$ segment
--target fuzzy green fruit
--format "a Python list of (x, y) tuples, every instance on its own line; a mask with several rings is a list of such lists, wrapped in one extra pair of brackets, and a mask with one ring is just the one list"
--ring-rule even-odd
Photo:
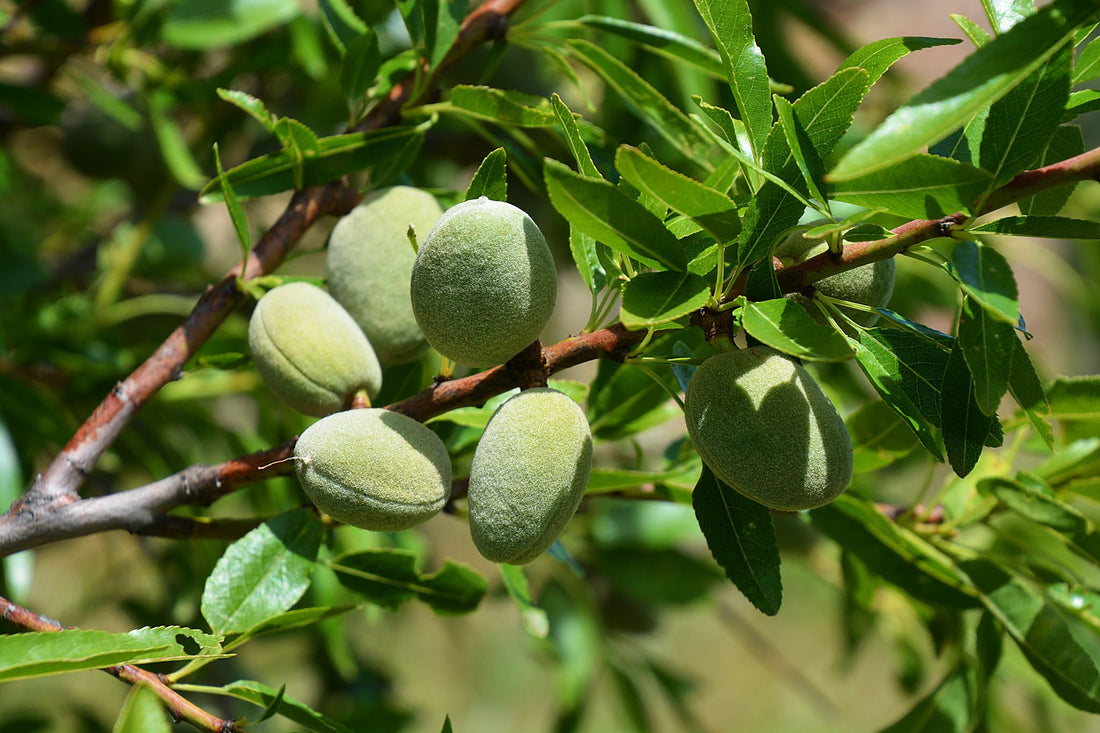
[(291, 282), (272, 289), (259, 301), (250, 319), (248, 337), (253, 360), (259, 372), (273, 392), (294, 409), (310, 415), (321, 416), (346, 408), (358, 390), (365, 390), (372, 399), (381, 388), (381, 368), (372, 346), (354, 320), (328, 293), (313, 285), (303, 282)]
[(434, 196), (413, 187), (395, 186), (374, 191), (336, 225), (331, 234), (326, 255), (328, 285), (333, 297), (345, 307), (366, 334), (381, 361), (394, 364), (406, 363), (420, 357), (429, 347), (414, 318), (409, 289), (415, 254), (407, 235), (409, 225), (413, 226), (421, 242), (443, 212)]
[[(812, 284), (814, 290), (827, 296), (877, 308), (887, 306), (893, 291), (896, 269), (895, 261), (892, 257), (852, 269), (820, 280)], [(776, 250), (776, 256), (797, 263), (823, 252), (827, 248), (821, 241), (804, 239), (799, 232), (787, 238)], [(873, 325), (879, 318), (879, 313), (843, 308), (845, 314), (857, 323), (865, 327)], [(820, 321), (824, 322), (825, 318), (818, 313), (816, 308), (810, 307), (810, 312)], [(796, 300), (804, 300), (803, 296), (796, 296)]]
[(586, 488), (592, 460), (592, 440), (589, 425), (581, 408), (565, 394), (549, 388), (537, 388), (521, 392), (501, 405), (493, 415), (476, 449), (470, 471), (468, 505), (471, 534), (476, 547), (484, 557), (494, 562), (514, 564), (527, 564), (550, 547), (575, 513)]
[(755, 347), (710, 357), (696, 370), (685, 393), (685, 414), (689, 436), (705, 464), (724, 482), (751, 499), (771, 508), (790, 511), (814, 508), (831, 501), (847, 487), (853, 473), (853, 449), (847, 429), (835, 407), (811, 376), (795, 361), (766, 347)]
[(442, 509), (450, 495), (451, 471), (449, 455), (441, 440), (431, 430), (415, 420), (399, 413), (377, 408), (350, 410), (333, 414), (319, 420), (302, 433), (295, 446), (296, 472), (303, 489), (319, 510), (341, 522), (373, 531), (396, 531), (409, 528), (430, 518)]
[(483, 197), (456, 205), (443, 214), (420, 247), (411, 277), (411, 296), (414, 315), (426, 339), (439, 353), (453, 361), (473, 367), (488, 367), (507, 361), (535, 340), (551, 316), (556, 300), (556, 272), (553, 259), (542, 233), (528, 215), (515, 206)]

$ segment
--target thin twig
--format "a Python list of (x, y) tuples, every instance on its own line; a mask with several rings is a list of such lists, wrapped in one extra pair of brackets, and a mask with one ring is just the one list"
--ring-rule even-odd
[[(166, 684), (161, 676), (130, 664), (124, 664), (102, 669), (107, 673), (132, 685), (145, 684), (160, 699), (173, 719), (186, 721), (197, 729), (211, 733), (238, 733), (243, 729), (233, 720), (221, 719), (207, 712), (182, 696)], [(28, 631), (35, 632), (55, 632), (75, 628), (63, 626), (59, 622), (26, 609), (0, 596), (0, 618)]]

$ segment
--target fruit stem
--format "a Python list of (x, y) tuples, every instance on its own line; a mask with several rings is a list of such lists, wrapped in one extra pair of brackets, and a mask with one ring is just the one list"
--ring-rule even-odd
[(350, 405), (351, 409), (362, 409), (371, 407), (370, 397), (366, 390), (361, 389), (356, 392), (353, 397)]

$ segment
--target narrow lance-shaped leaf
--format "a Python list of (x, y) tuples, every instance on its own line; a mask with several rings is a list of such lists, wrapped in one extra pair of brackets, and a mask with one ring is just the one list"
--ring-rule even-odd
[(170, 113), (173, 100), (171, 93), (161, 90), (148, 94), (145, 99), (149, 118), (163, 159), (170, 173), (179, 184), (190, 189), (198, 189), (202, 184), (205, 177), (194, 158), (182, 131)]
[(340, 85), (345, 97), (350, 101), (359, 100), (374, 82), (380, 68), (382, 60), (377, 35), (373, 29), (368, 29), (349, 44), (343, 59), (340, 76)]
[(711, 146), (705, 134), (697, 128), (692, 120), (632, 69), (598, 46), (582, 39), (570, 39), (566, 43), (570, 53), (596, 73), (662, 136), (689, 158), (702, 158), (708, 154)]
[(1049, 421), (1051, 414), (1051, 407), (1040, 379), (1022, 342), (1017, 338), (1012, 361), (1012, 372), (1010, 376), (1009, 389), (1013, 397), (1024, 411), (1036, 432), (1051, 450), (1054, 446), (1052, 426)]
[[(846, 69), (835, 74), (826, 81), (803, 94), (793, 105), (794, 114), (811, 145), (821, 158), (826, 158), (850, 126), (853, 114), (869, 89), (869, 75), (863, 69)], [(743, 231), (739, 239), (737, 266), (746, 267), (766, 258), (782, 234), (797, 223), (804, 210), (804, 204), (778, 184), (768, 181), (758, 191), (742, 221)], [(802, 192), (806, 188), (781, 128), (775, 127), (768, 136), (763, 155), (764, 167)]]
[(422, 0), (421, 9), (424, 28), (425, 54), (430, 67), (434, 69), (443, 58), (457, 37), (462, 23), (467, 14), (468, 6), (467, 0)]
[(776, 111), (791, 154), (802, 175), (803, 181), (811, 197), (827, 205), (827, 200), (822, 194), (817, 181), (824, 172), (821, 161), (794, 114), (792, 104), (784, 98), (776, 95), (774, 101)]
[(978, 162), (982, 168), (994, 174), (982, 199), (1031, 165), (1044, 149), (1061, 122), (1070, 91), (1070, 76), (1073, 54), (1072, 44), (1067, 44), (1001, 99), (990, 107), (983, 131)]
[(356, 14), (348, 4), (347, 0), (317, 0), (321, 14), (321, 19), (330, 39), (341, 55), (345, 53), (346, 47), (362, 34), (368, 30), (367, 26)]
[(979, 489), (993, 495), (1004, 505), (1024, 518), (1045, 526), (1060, 534), (1072, 544), (1074, 548), (1094, 562), (1100, 559), (1100, 536), (1095, 525), (1078, 509), (1055, 496), (1051, 488), (1033, 475), (1022, 473), (1015, 479), (1000, 476), (984, 479), (979, 484)]
[(133, 687), (127, 696), (114, 727), (112, 733), (171, 733), (171, 725), (164, 709), (155, 693), (146, 684), (140, 683)]
[(425, 603), (437, 613), (446, 615), (468, 613), (476, 608), (486, 592), (487, 584), (483, 577), (466, 566), (446, 561), (438, 572), (424, 575), (417, 570), (417, 556), (412, 551), (396, 550), (371, 550), (344, 554), (328, 563), (344, 586), (374, 603), (393, 610), (406, 601), (416, 598)]
[(160, 28), (160, 37), (168, 45), (184, 49), (202, 49), (233, 46), (256, 37), (269, 30), (288, 22), (301, 12), (299, 4), (294, 0), (189, 0), (189, 2), (172, 4)]
[(751, 142), (751, 149), (743, 151), (759, 161), (763, 153), (765, 140), (772, 125), (772, 107), (765, 59), (755, 40), (749, 7), (746, 0), (694, 0), (696, 7), (710, 31), (725, 67), (726, 77)]
[(501, 123), (525, 127), (541, 127), (555, 124), (556, 118), (548, 101), (544, 98), (509, 90), (498, 89), (486, 86), (459, 85), (453, 88), (450, 101), (454, 108), (476, 117)]
[(997, 418), (985, 415), (979, 407), (975, 397), (975, 383), (968, 369), (960, 342), (956, 342), (951, 352), (944, 370), (942, 386), (942, 424), (943, 438), (948, 459), (954, 471), (961, 477), (965, 477), (976, 465), (991, 430), (991, 422)]
[(1036, 10), (1034, 0), (982, 0), (982, 4), (991, 26), (998, 35), (1006, 32), (1023, 19), (1035, 13)]
[(622, 253), (652, 267), (682, 270), (686, 264), (685, 256), (680, 244), (657, 217), (610, 183), (581, 176), (557, 161), (547, 159), (544, 168), (545, 180), (552, 205), (574, 226), (584, 233)]
[(1007, 390), (1012, 372), (1012, 363), (1018, 341), (1013, 326), (996, 318), (968, 295), (964, 301), (958, 331), (958, 341), (974, 382), (974, 393), (977, 405), (985, 415), (994, 415), (1002, 397)]
[(958, 66), (892, 114), (866, 138), (847, 153), (828, 176), (835, 181), (847, 180), (889, 167), (947, 136), (980, 111), (1005, 95), (1037, 69), (1064, 44), (1071, 41), (1076, 30), (1095, 16), (1097, 9), (1095, 0), (1057, 0), (976, 51)]
[(1004, 256), (994, 248), (965, 239), (956, 245), (951, 255), (951, 264), (947, 271), (959, 281), (964, 291), (999, 319), (1014, 326), (1018, 325), (1020, 319), (1017, 287), (1011, 267)]
[(248, 702), (266, 709), (274, 706), (275, 712), (305, 729), (319, 733), (351, 733), (351, 729), (340, 723), (325, 716), (294, 698), (284, 694), (279, 698), (280, 691), (262, 683), (250, 680), (237, 680), (223, 687), (216, 687), (197, 685), (185, 685), (186, 691), (231, 697)]
[(507, 201), (507, 157), (504, 148), (497, 148), (488, 154), (479, 166), (466, 191), (465, 200), (469, 201), (484, 196), (497, 201)]
[(973, 669), (967, 663), (961, 663), (948, 674), (932, 692), (922, 698), (900, 719), (883, 729), (879, 733), (969, 733), (974, 730), (971, 717), (974, 712), (976, 691)]
[(983, 604), (1001, 623), (1035, 669), (1042, 675), (1061, 698), (1075, 707), (1095, 713), (1100, 712), (1100, 662), (1095, 641), (1086, 645), (1077, 640), (1082, 634), (1095, 639), (1096, 631), (1058, 608), (1022, 579), (1013, 576), (1003, 568), (984, 560), (971, 560), (960, 565), (979, 591)]
[(213, 147), (216, 169), (219, 183), (223, 192), (223, 197), (225, 202), (244, 257), (246, 257), (251, 247), (251, 237), (246, 216), (240, 201), (226, 175), (221, 162), (217, 142)]
[(721, 243), (733, 242), (741, 230), (741, 223), (737, 213), (736, 204), (727, 196), (697, 181), (670, 169), (633, 147), (621, 146), (616, 154), (615, 163), (620, 174), (635, 187), (659, 200), (668, 207), (692, 219)]
[(218, 88), (217, 93), (220, 98), (236, 106), (251, 116), (271, 133), (275, 133), (276, 117), (269, 112), (262, 100), (242, 91)]
[(959, 211), (970, 211), (975, 202), (988, 187), (992, 177), (990, 173), (963, 162), (926, 154), (918, 154), (887, 169), (879, 170), (860, 177), (835, 183), (829, 186), (829, 195), (835, 199), (872, 208), (882, 208), (906, 218), (937, 219)]
[(780, 574), (780, 558), (770, 510), (743, 496), (721, 481), (705, 468), (694, 491), (692, 501), (698, 522), (713, 556), (734, 584), (756, 608), (769, 616), (778, 613), (782, 600), (782, 584)]
[(585, 15), (578, 19), (579, 24), (631, 40), (673, 60), (685, 61), (705, 71), (716, 78), (725, 79), (725, 66), (719, 54), (694, 39), (671, 30), (612, 17), (600, 15)]
[(567, 107), (558, 94), (554, 93), (551, 97), (551, 106), (567, 144), (577, 164), (578, 170), (582, 175), (593, 178), (603, 178), (592, 160), (591, 155), (581, 136), (579, 126), (571, 110)]
[(837, 71), (854, 67), (862, 68), (869, 73), (872, 85), (897, 61), (914, 51), (945, 45), (954, 45), (961, 42), (958, 38), (910, 37), (902, 36), (874, 41), (856, 50), (838, 67)]
[(538, 639), (545, 639), (549, 632), (549, 623), (546, 612), (535, 604), (531, 597), (530, 590), (527, 578), (522, 567), (506, 564), (499, 565), (502, 580), (505, 587), (520, 613), (524, 627), (527, 633)]
[(1093, 240), (1100, 239), (1100, 222), (1056, 216), (1013, 216), (999, 219), (971, 228), (970, 231), (977, 233), (988, 233), (1012, 236), (1043, 237), (1059, 239), (1070, 239)]
[[(1083, 135), (1080, 127), (1076, 125), (1063, 125), (1057, 129), (1039, 157), (1033, 164), (1034, 167), (1042, 167), (1083, 153), (1085, 149)], [(1060, 212), (1077, 186), (1077, 181), (1056, 187), (1019, 201), (1019, 207), (1022, 214), (1030, 216), (1039, 215), (1054, 215)]]

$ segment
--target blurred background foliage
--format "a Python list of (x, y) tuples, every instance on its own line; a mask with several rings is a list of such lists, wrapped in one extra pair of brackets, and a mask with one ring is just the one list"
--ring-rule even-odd
[[(712, 563), (689, 506), (592, 496), (565, 540), (578, 565), (541, 560), (528, 571), (538, 607), (519, 614), (496, 567), (476, 556), (462, 522), (442, 515), (418, 531), (389, 536), (338, 528), (335, 547), (401, 546), (422, 554), (433, 568), (445, 557), (470, 564), (490, 579), (490, 595), (476, 614), (452, 619), (413, 604), (397, 614), (370, 607), (303, 631), (255, 641), (237, 657), (205, 668), (207, 685), (247, 678), (270, 681), (357, 731), (437, 731), (448, 712), (458, 731), (876, 731), (897, 718), (947, 671), (936, 653), (967, 630), (871, 579), (857, 560), (841, 554), (798, 517), (777, 517), (787, 601), (775, 620), (758, 615)], [(199, 205), (196, 192), (214, 173), (213, 142), (227, 167), (280, 147), (258, 123), (218, 97), (217, 88), (244, 90), (323, 135), (339, 134), (363, 111), (349, 104), (340, 82), (341, 63), (315, 3), (308, 0), (0, 0), (0, 505), (7, 507), (114, 385), (136, 367), (188, 313), (198, 293), (240, 257), (225, 207)], [(212, 463), (283, 442), (309, 423), (269, 395), (247, 363), (246, 312), (227, 320), (177, 381), (142, 409), (85, 483), (86, 496), (132, 488), (196, 463)], [(226, 542), (149, 540), (114, 533), (75, 540), (5, 559), (2, 594), (70, 624), (116, 631), (168, 622), (201, 628), (201, 587)], [(540, 36), (578, 33), (576, 26), (552, 24), (592, 13), (635, 20), (702, 39), (707, 33), (690, 3), (659, 0), (533, 0), (517, 16), (509, 42), (479, 48), (448, 75), (449, 83), (481, 83), (546, 96), (555, 91), (603, 133), (589, 140), (598, 166), (609, 171), (617, 144), (647, 142), (674, 164), (677, 154), (589, 70), (552, 56)], [(771, 77), (798, 93), (815, 84), (860, 43), (893, 35), (960, 36), (947, 14), (982, 15), (977, 2), (759, 0), (751, 5)], [(512, 163), (509, 198), (539, 221), (563, 266), (562, 300), (546, 342), (580, 329), (589, 298), (569, 262), (566, 225), (536, 191), (542, 154), (567, 159), (561, 140), (542, 130), (518, 131), (444, 116), (401, 181), (440, 192), (463, 190), (484, 155), (503, 145)], [(1002, 245), (1016, 270), (1037, 364), (1046, 377), (1094, 369), (1100, 358), (1100, 249), (1016, 240)], [(82, 673), (0, 686), (0, 733), (109, 730), (127, 689), (104, 675)], [(1056, 700), (1015, 649), (1006, 647), (990, 731), (1100, 730), (1100, 724)], [(641, 432), (607, 430), (596, 455), (598, 466), (661, 471), (680, 464), (683, 429), (675, 410), (666, 410)], [(726, 85), (620, 38), (598, 42), (681, 107), (692, 108), (692, 94), (733, 108)], [(951, 283), (902, 259), (892, 308), (929, 325), (947, 328), (957, 304)], [(927, 50), (899, 64), (856, 119), (864, 130), (913, 91), (956, 63), (966, 48)], [(856, 481), (878, 499), (909, 505), (956, 479), (917, 453)], [(279, 478), (221, 499), (218, 516), (268, 516), (305, 502), (294, 480)], [(377, 33), (383, 58), (401, 57), (411, 41), (392, 0), (349, 2)], [(1002, 541), (1088, 574), (1063, 548), (1022, 526), (1004, 527)], [(870, 395), (850, 364), (821, 366), (845, 416)], [(327, 222), (309, 232), (284, 272), (320, 277)], [(336, 605), (349, 599), (328, 570), (319, 570), (309, 593), (310, 605)], [(285, 205), (286, 195), (247, 202), (253, 237), (265, 230)], [(435, 370), (429, 363), (387, 386), (386, 403), (422, 389)], [(471, 454), (477, 430), (444, 422), (436, 425), (456, 455)], [(1080, 187), (1066, 214), (1095, 219), (1100, 213), (1097, 189)], [(614, 379), (614, 365), (587, 365), (560, 376), (583, 381)], [(255, 709), (224, 698), (198, 700), (223, 716), (255, 715)], [(296, 729), (277, 717), (264, 730)], [(1100, 139), (1085, 117), (1086, 143)]]

